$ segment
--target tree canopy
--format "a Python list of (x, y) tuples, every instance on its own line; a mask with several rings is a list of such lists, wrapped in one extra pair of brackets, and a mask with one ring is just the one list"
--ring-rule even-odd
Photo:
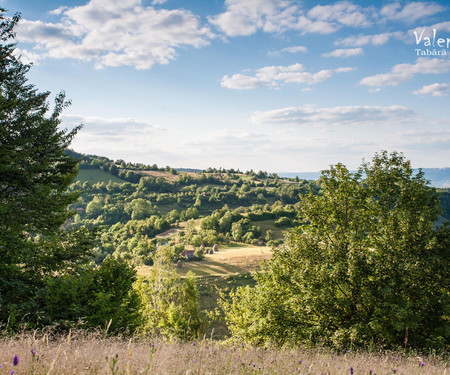
[(450, 335), (449, 325), (450, 311), (449, 285), (450, 231), (448, 225), (438, 222), (440, 211), (438, 193), (427, 184), (422, 172), (414, 174), (410, 164), (401, 154), (382, 152), (374, 157), (371, 163), (363, 163), (356, 173), (351, 173), (343, 164), (338, 164), (323, 172), (319, 181), (321, 186), (320, 194), (302, 194), (299, 214), (303, 224), (290, 233), (285, 246), (275, 252), (272, 258), (257, 275), (257, 287), (238, 289), (230, 302), (222, 301), (229, 327), (234, 336), (247, 341), (259, 343), (269, 341), (281, 344), (288, 342), (308, 342), (312, 344), (325, 344), (340, 348), (356, 346), (378, 345), (388, 347), (411, 346), (418, 347), (443, 347), (449, 343)]
[(19, 19), (19, 14), (8, 18), (4, 9), (0, 9), (0, 33), (1, 37), (0, 54), (0, 257), (0, 320), (12, 322), (18, 320), (37, 320), (42, 308), (41, 304), (47, 277), (75, 269), (79, 264), (83, 264), (91, 255), (92, 234), (84, 229), (75, 230), (69, 233), (63, 229), (63, 225), (72, 214), (66, 207), (78, 199), (78, 194), (67, 190), (77, 173), (77, 161), (64, 153), (80, 126), (70, 131), (59, 129), (61, 112), (68, 105), (63, 92), (56, 96), (54, 107), (50, 112), (48, 101), (50, 92), (39, 92), (33, 85), (29, 84), (26, 76), (31, 66), (22, 63), (15, 53), (14, 34), (13, 30)]

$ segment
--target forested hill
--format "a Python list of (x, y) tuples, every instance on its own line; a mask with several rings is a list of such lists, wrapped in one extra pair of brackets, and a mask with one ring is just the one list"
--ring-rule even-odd
[[(79, 174), (72, 188), (83, 192), (81, 198), (71, 208), (76, 210), (75, 223), (91, 226), (104, 226), (108, 230), (102, 237), (97, 260), (101, 261), (106, 255), (114, 253), (133, 260), (136, 265), (151, 263), (158, 240), (157, 236), (167, 231), (186, 232), (185, 225), (191, 220), (196, 220), (196, 229), (188, 234), (189, 238), (181, 238), (177, 240), (196, 247), (201, 244), (208, 245), (230, 241), (244, 242), (250, 244), (273, 244), (283, 240), (283, 231), (297, 225), (297, 204), (300, 199), (300, 194), (309, 191), (319, 192), (317, 181), (305, 177), (319, 177), (297, 175), (290, 178), (261, 171), (257, 172), (208, 168), (203, 171), (192, 169), (177, 170), (169, 166), (159, 167), (155, 164), (130, 163), (123, 160), (112, 160), (98, 155), (84, 155), (69, 150), (70, 155), (81, 160)], [(450, 220), (450, 188), (440, 188), (441, 205), (444, 210), (443, 218)]]
[(82, 192), (80, 199), (69, 207), (77, 212), (72, 224), (106, 228), (101, 236), (96, 261), (100, 262), (110, 253), (116, 258), (128, 259), (136, 265), (151, 264), (158, 245), (168, 244), (175, 257), (186, 249), (195, 249), (202, 246), (210, 247), (215, 244), (232, 243), (255, 245), (279, 245), (283, 240), (285, 230), (298, 225), (296, 204), (300, 201), (300, 195), (309, 191), (318, 192), (318, 184), (314, 181), (281, 178), (277, 175), (261, 172), (217, 169), (178, 171), (173, 168), (131, 163), (121, 160), (114, 161), (104, 157), (93, 155), (83, 155), (70, 151), (71, 156), (81, 159), (78, 176), (70, 189)]
[[(425, 178), (429, 180), (432, 186), (439, 188), (450, 188), (450, 168), (422, 168), (422, 170), (425, 174)], [(298, 176), (301, 179), (311, 180), (315, 180), (319, 178), (321, 172), (285, 172), (287, 173), (281, 172), (279, 173), (279, 177), (294, 178)]]

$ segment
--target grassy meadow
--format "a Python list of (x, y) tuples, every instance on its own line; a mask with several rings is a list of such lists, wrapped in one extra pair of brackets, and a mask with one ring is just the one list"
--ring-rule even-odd
[(95, 184), (99, 182), (103, 182), (107, 185), (110, 181), (113, 183), (122, 183), (126, 182), (118, 177), (111, 174), (100, 169), (80, 169), (77, 176), (76, 180), (83, 182), (87, 181), (91, 184)]
[[(182, 267), (176, 269), (178, 275), (184, 277), (190, 271), (194, 273), (197, 277), (214, 276), (226, 276), (250, 273), (258, 269), (262, 261), (270, 259), (272, 253), (270, 248), (265, 246), (256, 246), (247, 245), (243, 246), (219, 246), (219, 251), (212, 254), (206, 254), (201, 261), (182, 261)], [(152, 266), (142, 266), (138, 268), (138, 275), (146, 277)]]
[(139, 374), (168, 375), (221, 374), (225, 375), (242, 374), (352, 374), (357, 375), (361, 374), (442, 375), (450, 373), (449, 364), (441, 357), (433, 355), (423, 356), (415, 354), (406, 355), (393, 352), (364, 353), (360, 352), (349, 352), (338, 354), (325, 349), (310, 350), (301, 348), (287, 349), (248, 347), (239, 344), (233, 345), (212, 341), (207, 338), (198, 341), (184, 342), (143, 339), (136, 338), (128, 339), (106, 337), (100, 333), (88, 335), (82, 332), (62, 336), (42, 335), (38, 337), (31, 334), (16, 335), (12, 338), (4, 337), (0, 339), (0, 374), (53, 374), (57, 375), (102, 374)]

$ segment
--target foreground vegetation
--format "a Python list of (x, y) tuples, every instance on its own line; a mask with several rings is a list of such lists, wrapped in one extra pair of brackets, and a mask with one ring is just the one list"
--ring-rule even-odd
[[(349, 352), (339, 357), (326, 350), (372, 349), (435, 350), (445, 354), (450, 341), (450, 252), (450, 228), (442, 218), (438, 192), (429, 186), (421, 171), (415, 174), (401, 153), (383, 151), (353, 174), (340, 163), (323, 172), (319, 182), (284, 180), (264, 172), (220, 170), (178, 172), (168, 167), (146, 166), (73, 153), (67, 149), (80, 127), (69, 132), (59, 129), (61, 111), (67, 106), (63, 93), (57, 96), (54, 110), (49, 114), (48, 93), (40, 93), (25, 79), (29, 68), (16, 57), (13, 30), (20, 17), (7, 18), (0, 8), (0, 74), (3, 78), (0, 102), (0, 326), (3, 335), (0, 344), (0, 373), (163, 373), (291, 373), (417, 372), (446, 370), (443, 359), (408, 357), (401, 361), (399, 355), (362, 355)], [(247, 261), (237, 264), (219, 258), (225, 246), (239, 252), (241, 244), (261, 250), (259, 256), (270, 258), (254, 277), (246, 273), (258, 267)], [(228, 330), (237, 346), (213, 341), (215, 328)], [(50, 327), (59, 334), (83, 328), (76, 336), (42, 336)], [(113, 338), (86, 333), (103, 327)], [(137, 277), (137, 266), (148, 265), (145, 278)], [(88, 181), (74, 181), (81, 166)], [(185, 262), (204, 259), (206, 249), (209, 254), (196, 268)], [(36, 336), (17, 334), (24, 327)], [(213, 278), (198, 280), (193, 272)], [(150, 337), (165, 338), (151, 343), (146, 340)], [(307, 346), (316, 350), (292, 349)], [(222, 326), (210, 322), (222, 319)], [(265, 250), (273, 246), (273, 254)]]
[(429, 187), (422, 173), (414, 174), (409, 162), (401, 154), (383, 152), (375, 155), (370, 163), (363, 163), (356, 173), (350, 172), (340, 163), (323, 172), (320, 181), (321, 193), (303, 195), (299, 207), (302, 224), (288, 235), (286, 245), (276, 250), (273, 256), (256, 276), (257, 284), (255, 288), (239, 288), (230, 303), (223, 303), (226, 320), (234, 337), (253, 343), (276, 342), (281, 345), (285, 343), (322, 343), (342, 349), (351, 345), (363, 347), (373, 344), (394, 348), (401, 346), (447, 348), (450, 342), (450, 272), (449, 268), (450, 250), (450, 227), (444, 224), (436, 225), (440, 213), (438, 193)]
[[(131, 338), (107, 337), (103, 334), (87, 334), (78, 332), (63, 336), (22, 334), (11, 338), (0, 338), (0, 374), (10, 374), (12, 370), (17, 374), (56, 374), (60, 375), (97, 374), (150, 374), (154, 375), (165, 374), (177, 375), (196, 374), (248, 375), (253, 374), (331, 374), (335, 375), (362, 374), (442, 375), (450, 371), (448, 359), (431, 353), (424, 355), (411, 352), (407, 354), (383, 351), (370, 353), (354, 351), (346, 351), (339, 354), (323, 348), (312, 350), (297, 348), (254, 347), (237, 344), (222, 344), (206, 339), (188, 342), (169, 342), (158, 339), (150, 340), (142, 340)], [(18, 365), (13, 365), (14, 356)]]

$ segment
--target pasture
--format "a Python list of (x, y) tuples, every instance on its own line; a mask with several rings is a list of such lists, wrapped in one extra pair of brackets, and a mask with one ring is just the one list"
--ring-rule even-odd
[(80, 169), (75, 181), (87, 182), (92, 185), (99, 182), (103, 182), (107, 185), (110, 181), (113, 183), (123, 183), (127, 182), (118, 177), (111, 174), (100, 169)]
[(82, 331), (63, 336), (56, 336), (41, 333), (39, 337), (31, 334), (25, 334), (0, 338), (0, 374), (45, 374), (64, 375), (131, 374), (174, 375), (215, 374), (232, 375), (255, 374), (331, 374), (336, 375), (361, 374), (444, 375), (450, 371), (447, 361), (436, 355), (421, 355), (416, 353), (376, 352), (369, 353), (348, 351), (343, 353), (338, 353), (322, 348), (309, 349), (296, 348), (255, 347), (214, 341), (205, 337), (196, 341), (185, 342), (135, 337), (131, 338), (108, 337), (102, 332), (88, 334)]
[[(262, 261), (270, 259), (272, 253), (270, 247), (260, 246), (254, 246), (247, 245), (234, 247), (219, 247), (219, 251), (212, 254), (206, 254), (204, 259), (200, 261), (182, 261), (182, 268), (176, 268), (177, 274), (183, 278), (189, 271), (193, 272), (195, 276), (199, 277), (212, 276), (225, 276), (251, 273), (258, 269)], [(143, 276), (147, 275), (151, 266), (143, 266), (138, 268), (138, 275)]]

